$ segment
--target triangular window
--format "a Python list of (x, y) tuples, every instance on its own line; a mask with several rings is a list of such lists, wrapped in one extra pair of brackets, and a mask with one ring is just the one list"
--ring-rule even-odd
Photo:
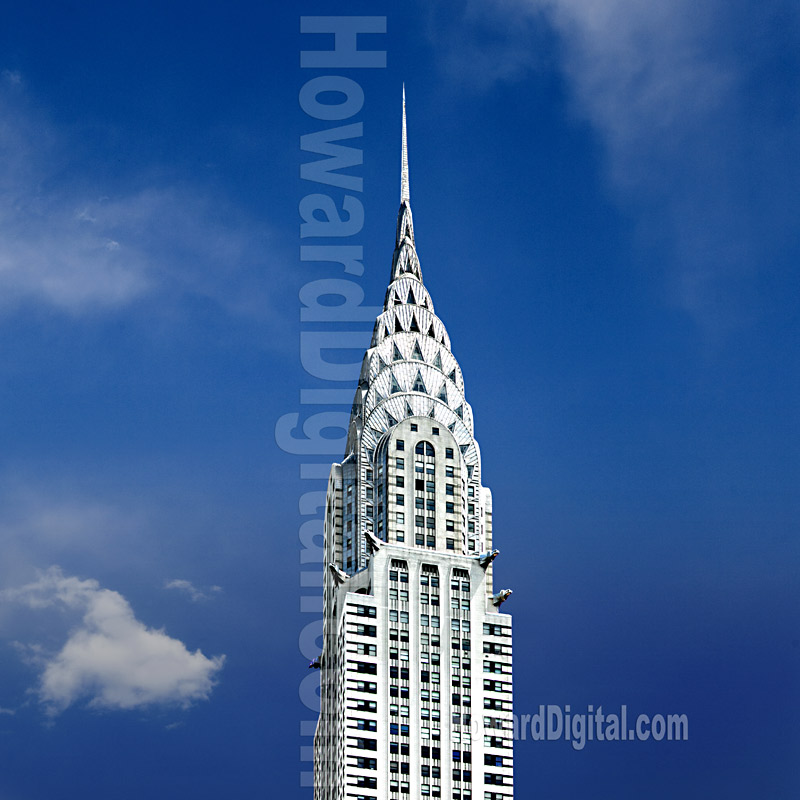
[(459, 405), (455, 410), (455, 412), (463, 421), (463, 405)]
[(439, 369), (443, 369), (442, 364), (440, 353), (438, 349), (434, 358), (433, 365)]
[(426, 388), (422, 379), (420, 371), (418, 370), (412, 389), (413, 391), (427, 393)]
[(397, 420), (396, 420), (389, 414), (387, 414), (387, 418), (389, 426), (392, 427), (398, 425)]
[(399, 317), (395, 317), (395, 323), (394, 330), (396, 333), (399, 332), (403, 332), (403, 330)]
[(433, 322), (432, 321), (428, 330), (427, 335), (435, 339), (436, 335)]
[(390, 394), (398, 393), (402, 391), (393, 373), (392, 372), (391, 379), (391, 383)]
[(448, 379), (456, 383), (456, 372), (455, 368), (448, 374)]
[(452, 423), (447, 426), (450, 431), (454, 433), (456, 425), (455, 421), (452, 422)]
[(402, 354), (399, 350), (396, 343), (393, 343), (393, 351), (392, 360), (395, 361), (403, 360)]
[(416, 299), (411, 288), (409, 288), (409, 289), (408, 295), (406, 303), (411, 304), (416, 305)]
[(460, 450), (462, 454), (462, 455), (466, 455), (466, 453), (469, 447), (469, 445), (460, 445)]
[(424, 359), (418, 342), (416, 340), (414, 346), (411, 358), (420, 361), (424, 361)]
[(391, 335), (387, 326), (384, 326), (384, 338), (387, 338)]
[(428, 416), (432, 418), (435, 418), (435, 403), (432, 403), (429, 411)]
[(474, 468), (472, 465), (468, 465), (467, 469), (468, 471), (468, 477), (470, 480), (473, 476), (473, 472)]
[(401, 302), (400, 301), (397, 295), (393, 293), (392, 300), (392, 305), (397, 305)]
[(446, 403), (448, 402), (446, 387), (446, 383), (443, 383), (437, 397), (441, 400)]
[(406, 403), (405, 409), (406, 417), (410, 417), (414, 416), (414, 413), (407, 400)]
[(382, 403), (386, 399), (381, 393), (376, 391), (375, 399), (376, 401), (376, 405)]
[(411, 325), (410, 326), (409, 331), (414, 332), (420, 332), (420, 330), (417, 324), (416, 317), (415, 315), (412, 315)]

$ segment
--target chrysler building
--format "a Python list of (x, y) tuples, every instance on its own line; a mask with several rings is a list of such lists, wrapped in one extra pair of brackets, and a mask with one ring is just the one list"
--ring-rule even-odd
[(330, 468), (325, 516), (324, 639), (322, 654), (311, 665), (321, 669), (321, 709), (314, 742), (314, 800), (417, 800), (430, 797), (457, 800), (508, 800), (513, 794), (512, 654), (511, 617), (499, 609), (511, 591), (493, 587), (492, 495), (483, 484), (480, 455), (461, 370), (452, 352), (450, 339), (424, 284), (416, 246), (410, 202), (405, 103), (403, 95), (401, 190), (390, 282), (364, 358), (353, 403), (344, 459)]

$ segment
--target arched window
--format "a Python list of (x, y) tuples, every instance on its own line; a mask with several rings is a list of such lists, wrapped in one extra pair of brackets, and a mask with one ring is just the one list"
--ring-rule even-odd
[(429, 442), (425, 441), (421, 441), (416, 444), (415, 449), (415, 453), (419, 455), (423, 455), (433, 457), (435, 453), (433, 446)]

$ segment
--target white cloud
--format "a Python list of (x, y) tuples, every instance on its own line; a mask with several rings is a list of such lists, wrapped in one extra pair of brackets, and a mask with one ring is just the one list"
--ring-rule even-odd
[[(660, 3), (623, 0), (590, 3), (583, 0), (469, 0), (459, 23), (462, 31), (471, 31), (475, 20), (493, 19), (495, 29), (502, 29), (502, 48), (492, 47), (497, 65), (487, 73), (495, 80), (514, 78), (543, 66), (542, 50), (553, 53), (565, 78), (574, 114), (592, 124), (605, 148), (604, 170), (616, 199), (637, 223), (646, 250), (667, 268), (666, 285), (672, 299), (706, 328), (727, 329), (750, 311), (757, 314), (755, 283), (774, 257), (785, 255), (794, 239), (795, 221), (793, 217), (800, 159), (800, 123), (795, 112), (800, 99), (796, 83), (780, 78), (792, 74), (800, 41), (800, 16), (797, 5), (781, 0), (768, 0), (758, 9), (717, 0), (705, 3), (682, 0)], [(483, 48), (480, 34), (473, 32), (466, 42), (459, 41), (464, 62)], [(557, 33), (558, 45), (541, 48), (541, 27), (548, 26)], [(467, 68), (462, 74), (480, 85)]]
[(197, 602), (209, 599), (212, 594), (216, 594), (222, 591), (222, 587), (215, 585), (211, 586), (207, 591), (200, 590), (189, 581), (184, 579), (174, 579), (169, 581), (165, 582), (165, 589), (175, 589), (184, 592), (189, 595), (192, 601)]
[[(21, 75), (5, 71), (0, 84), (0, 313), (33, 301), (75, 315), (99, 311), (113, 311), (160, 292), (169, 294), (173, 302), (186, 293), (209, 297), (231, 312), (264, 315), (274, 310), (265, 289), (256, 283), (256, 268), (263, 277), (266, 233), (263, 226), (236, 214), (229, 214), (207, 187), (169, 184), (154, 164), (150, 182), (140, 170), (137, 188), (109, 184), (101, 164), (94, 164), (71, 143), (72, 134), (58, 128), (38, 109), (33, 108)], [(88, 161), (77, 177), (69, 171), (81, 157)]]
[(0, 595), (3, 600), (22, 604), (32, 609), (60, 608), (79, 613), (81, 619), (58, 652), (48, 655), (40, 645), (33, 645), (30, 655), (41, 671), (37, 694), (49, 715), (54, 716), (78, 701), (87, 701), (91, 708), (114, 710), (134, 709), (159, 704), (186, 706), (209, 697), (224, 662), (224, 656), (208, 658), (199, 650), (191, 653), (183, 643), (160, 630), (149, 628), (136, 619), (128, 601), (117, 592), (102, 588), (97, 581), (67, 576), (56, 566), (38, 574), (37, 580), (17, 589), (6, 589)]

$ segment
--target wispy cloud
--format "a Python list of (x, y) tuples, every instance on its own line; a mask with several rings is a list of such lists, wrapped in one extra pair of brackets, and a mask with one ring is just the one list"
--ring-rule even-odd
[[(103, 562), (129, 560), (141, 552), (143, 539), (153, 522), (140, 498), (134, 499), (112, 495), (98, 487), (76, 486), (71, 479), (22, 478), (23, 467), (17, 466), (17, 472), (6, 470), (0, 475), (0, 538), (3, 547), (0, 562), (0, 585), (9, 586), (21, 574), (28, 574), (35, 565), (52, 561), (73, 562), (77, 559), (94, 569)], [(6, 617), (9, 609), (0, 607), (0, 623)]]
[[(72, 159), (70, 135), (56, 127), (31, 101), (22, 75), (7, 70), (0, 75), (0, 299), (0, 313), (33, 301), (74, 315), (117, 310), (160, 292), (178, 298), (185, 293), (207, 296), (229, 310), (251, 314), (275, 310), (265, 291), (253, 282), (254, 265), (265, 259), (267, 234), (263, 225), (226, 213), (223, 202), (204, 187), (172, 184), (161, 178), (155, 165), (152, 182), (143, 176), (135, 188), (106, 185), (101, 164), (95, 175), (88, 166), (76, 181), (62, 178)], [(258, 294), (258, 307), (251, 301)]]
[(216, 584), (210, 587), (206, 591), (196, 588), (190, 581), (183, 579), (174, 579), (165, 582), (165, 589), (174, 589), (186, 593), (194, 603), (210, 599), (212, 596), (221, 592), (222, 588)]
[[(687, 0), (658, 3), (623, 0), (593, 3), (582, 0), (471, 0), (458, 23), (468, 34), (475, 19), (494, 18), (495, 30), (502, 24), (502, 48), (491, 48), (499, 65), (488, 73), (495, 81), (515, 77), (542, 66), (538, 32), (544, 24), (557, 34), (558, 46), (547, 49), (566, 78), (574, 115), (590, 122), (606, 148), (605, 172), (614, 195), (637, 223), (650, 261), (664, 264), (669, 295), (705, 328), (723, 330), (757, 312), (755, 285), (794, 242), (797, 188), (800, 177), (800, 93), (795, 78), (800, 40), (800, 16), (797, 5), (783, 0), (769, 0), (758, 7), (714, 0), (700, 4)], [(476, 32), (460, 43), (466, 61), (482, 46)]]
[(102, 588), (96, 580), (67, 576), (56, 566), (38, 574), (36, 580), (20, 588), (4, 590), (0, 595), (3, 601), (23, 605), (35, 610), (58, 608), (79, 614), (81, 622), (71, 628), (66, 641), (58, 652), (50, 655), (40, 643), (21, 643), (21, 649), (40, 670), (40, 679), (36, 692), (48, 715), (55, 716), (79, 701), (87, 701), (90, 708), (110, 710), (127, 710), (162, 704), (186, 706), (209, 697), (224, 662), (224, 656), (208, 658), (199, 649), (191, 653), (182, 642), (167, 635), (164, 630), (149, 628), (136, 618), (128, 601), (118, 592)]

